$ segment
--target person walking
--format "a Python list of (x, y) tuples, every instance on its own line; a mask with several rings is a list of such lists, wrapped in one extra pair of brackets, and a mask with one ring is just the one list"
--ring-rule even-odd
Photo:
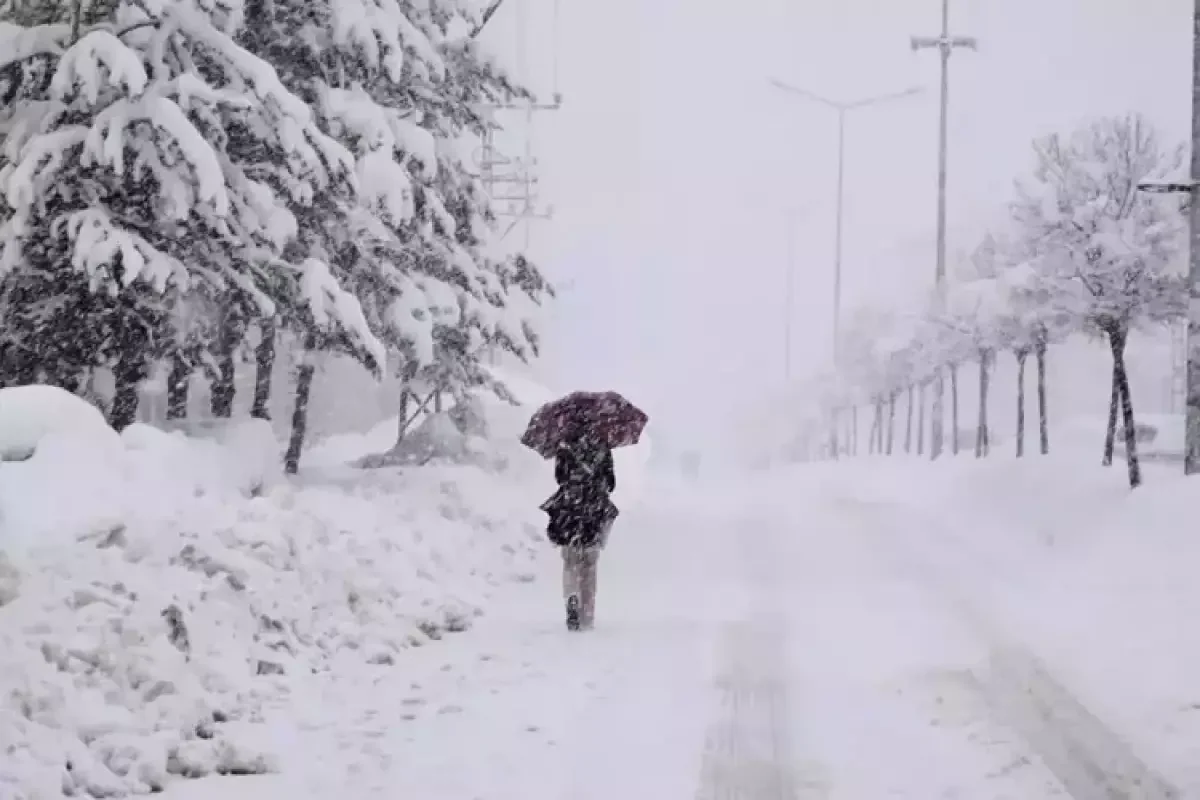
[(544, 404), (533, 415), (519, 441), (545, 459), (555, 461), (556, 492), (540, 506), (549, 516), (547, 534), (552, 544), (561, 547), (563, 562), (563, 585), (568, 628), (572, 630), (589, 629), (594, 625), (598, 561), (619, 511), (610, 497), (616, 486), (612, 449), (637, 445), (649, 419), (647, 414), (617, 392), (578, 391)]
[(550, 517), (547, 532), (551, 542), (560, 547), (563, 561), (563, 588), (568, 630), (589, 630), (594, 627), (597, 584), (598, 561), (619, 510), (610, 498), (616, 484), (612, 450), (596, 436), (585, 433), (560, 444), (555, 456), (555, 477), (559, 489), (541, 507)]

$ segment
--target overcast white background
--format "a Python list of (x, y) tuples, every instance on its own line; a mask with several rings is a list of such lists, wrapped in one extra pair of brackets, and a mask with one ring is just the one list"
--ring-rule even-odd
[[(772, 75), (825, 95), (845, 100), (922, 85), (922, 96), (855, 112), (848, 118), (844, 305), (915, 303), (932, 282), (935, 213), (938, 59), (934, 51), (911, 52), (909, 34), (935, 35), (939, 27), (939, 0), (559, 0), (558, 75), (565, 102), (560, 111), (540, 116), (534, 130), (544, 200), (557, 206), (556, 217), (532, 228), (533, 253), (564, 290), (548, 324), (546, 368), (560, 385), (623, 389), (649, 407), (658, 428), (695, 436), (754, 406), (783, 383), (783, 287), (789, 217), (797, 238), (793, 374), (818, 369), (829, 352), (837, 118), (832, 111), (781, 93), (766, 83)], [(1191, 3), (1186, 0), (952, 0), (951, 32), (978, 36), (981, 50), (956, 52), (951, 67), (950, 216), (954, 248), (967, 248), (1005, 207), (1013, 181), (1028, 165), (1030, 138), (1104, 114), (1140, 110), (1174, 139), (1186, 137), (1190, 117)], [(543, 95), (553, 89), (553, 0), (508, 0), (485, 38)]]

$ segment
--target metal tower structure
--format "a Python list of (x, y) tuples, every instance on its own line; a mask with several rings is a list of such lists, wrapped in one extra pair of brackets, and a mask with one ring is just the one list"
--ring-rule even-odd
[[(538, 163), (534, 150), (533, 128), (536, 113), (561, 109), (563, 97), (559, 89), (558, 58), (559, 0), (553, 0), (553, 12), (551, 101), (547, 103), (536, 98), (530, 100), (496, 104), (487, 107), (496, 114), (507, 112), (522, 112), (524, 127), (521, 145), (522, 155), (514, 157), (504, 154), (495, 142), (496, 129), (505, 130), (505, 125), (499, 124), (485, 134), (476, 158), (482, 182), (497, 215), (511, 220), (500, 238), (506, 238), (519, 224), (524, 226), (523, 251), (530, 248), (533, 221), (553, 219), (554, 207), (540, 205)], [(516, 2), (515, 44), (518, 72), (524, 75), (527, 62), (526, 28), (528, 24), (526, 0)], [(489, 10), (493, 15), (501, 2), (497, 2)]]

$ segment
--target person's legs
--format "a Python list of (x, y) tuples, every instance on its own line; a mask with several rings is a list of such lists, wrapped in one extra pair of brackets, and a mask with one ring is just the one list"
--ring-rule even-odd
[(580, 577), (579, 567), (580, 559), (580, 549), (571, 545), (565, 545), (560, 548), (563, 561), (563, 596), (565, 600), (580, 591), (579, 581)]
[(601, 547), (589, 547), (581, 552), (579, 585), (580, 603), (580, 626), (586, 628), (590, 628), (594, 626), (597, 585), (598, 559), (601, 551)]
[(578, 629), (580, 622), (581, 590), (581, 583), (583, 563), (583, 549), (575, 545), (566, 545), (561, 548), (563, 563), (563, 588), (567, 617), (567, 625), (569, 629), (574, 630)]

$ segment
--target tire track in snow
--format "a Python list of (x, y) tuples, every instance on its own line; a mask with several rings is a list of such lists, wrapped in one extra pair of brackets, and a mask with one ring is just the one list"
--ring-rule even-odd
[[(717, 640), (717, 668), (714, 686), (717, 696), (715, 718), (707, 731), (696, 800), (814, 800), (828, 796), (821, 781), (806, 781), (794, 768), (789, 710), (788, 627), (778, 611), (778, 584), (783, 579), (779, 561), (760, 537), (741, 549), (744, 585), (748, 590), (746, 619), (726, 624)], [(766, 526), (749, 524), (746, 529), (762, 531)]]
[[(1007, 639), (993, 622), (941, 570), (908, 548), (896, 543), (891, 536), (872, 536), (873, 541), (902, 569), (919, 578), (923, 585), (945, 597), (948, 606), (987, 642), (989, 652), (986, 668), (970, 675), (994, 715), (1020, 734), (1071, 794), (1080, 800), (1175, 800), (1183, 794), (1136, 755), (1131, 746), (1058, 681), (1031, 650)], [(897, 517), (915, 518), (932, 530), (941, 530), (940, 523), (915, 509), (896, 503), (868, 501), (838, 495), (833, 501), (845, 511), (868, 519), (867, 531), (876, 532), (882, 519), (885, 527), (895, 530)], [(952, 543), (948, 546), (961, 553), (963, 548)]]
[(771, 630), (767, 624), (747, 621), (729, 624), (718, 642), (720, 663), (716, 684), (718, 699), (717, 715), (706, 738), (697, 800), (799, 800), (795, 779), (790, 770), (791, 755), (787, 719), (787, 683), (780, 629)]

